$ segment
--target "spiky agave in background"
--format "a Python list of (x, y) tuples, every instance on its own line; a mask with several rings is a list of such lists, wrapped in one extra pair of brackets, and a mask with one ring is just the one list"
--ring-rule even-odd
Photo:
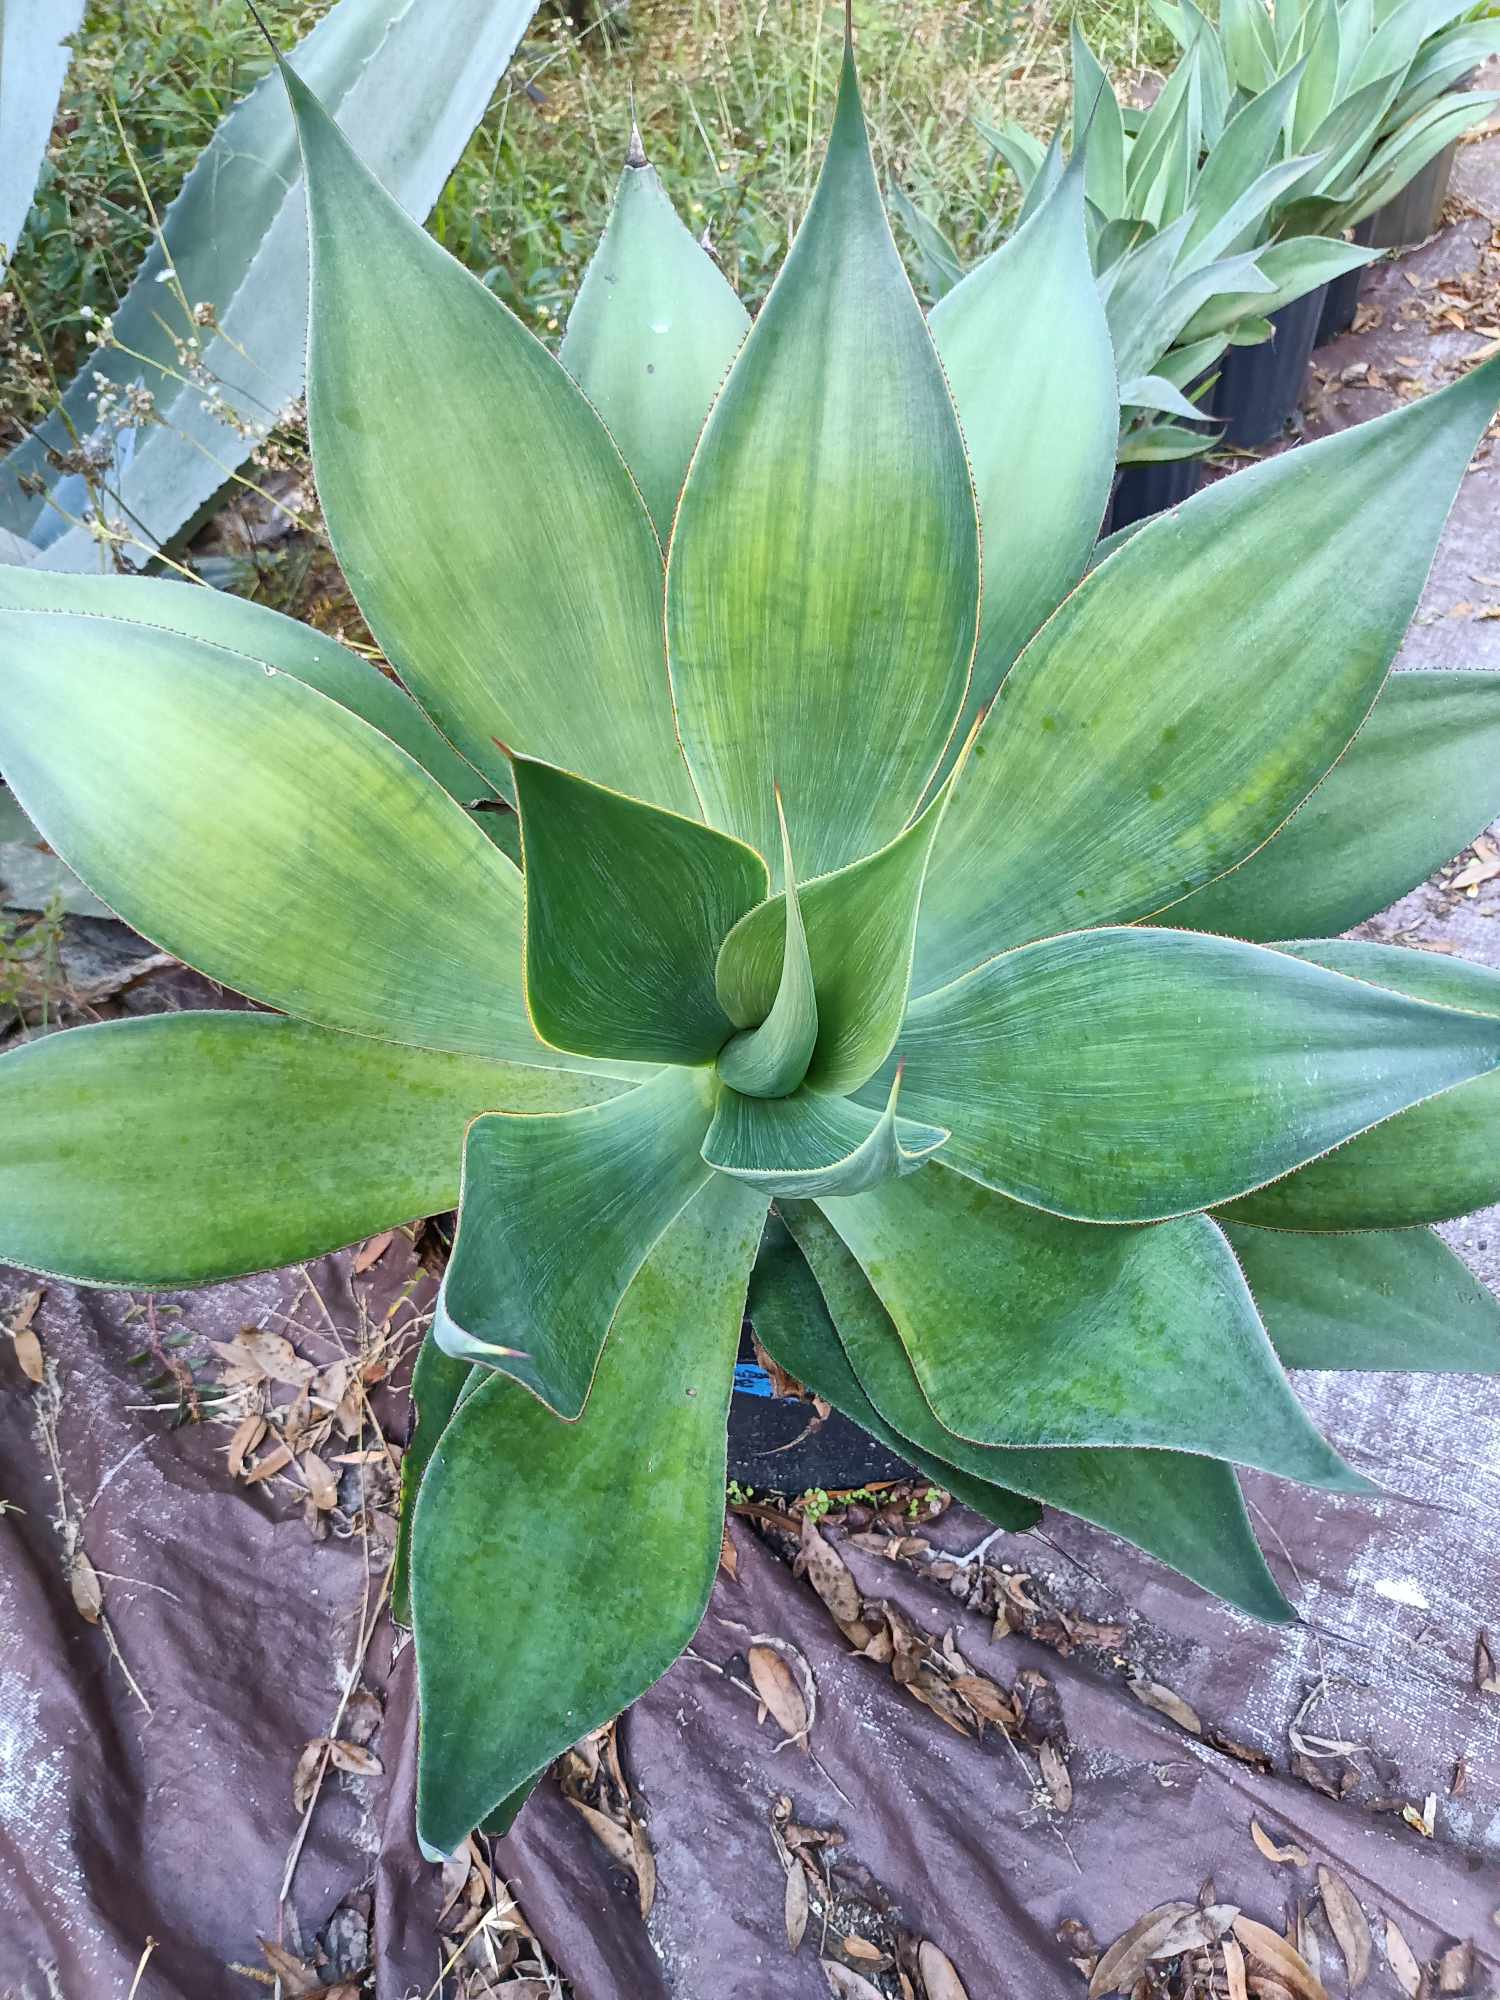
[[(190, 1013), (80, 1028), (0, 1060), (0, 1256), (86, 1283), (182, 1287), (299, 1259), (461, 1200), (459, 1233), (419, 1378), (406, 1533), (422, 1703), (420, 1834), (434, 1853), (513, 1815), (547, 1761), (664, 1672), (701, 1618), (720, 1548), (726, 1405), (747, 1287), (762, 1339), (784, 1365), (997, 1522), (1024, 1526), (1043, 1500), (1102, 1523), (1259, 1617), (1289, 1615), (1249, 1530), (1234, 1463), (1348, 1492), (1364, 1487), (1302, 1414), (1282, 1364), (1493, 1366), (1498, 1311), (1424, 1224), (1500, 1195), (1500, 976), (1450, 960), (1329, 939), (1454, 853), (1496, 806), (1497, 676), (1387, 673), (1460, 478), (1500, 394), (1499, 363), (1389, 417), (1243, 473), (1144, 529), (1083, 580), (1112, 476), (1117, 388), (1072, 173), (1013, 240), (949, 296), (931, 339), (897, 260), (872, 173), (850, 55), (818, 192), (755, 328), (635, 165), (569, 327), (563, 367), (389, 200), (295, 77), (313, 237), (310, 417), (318, 481), (334, 543), (369, 624), (415, 699), (318, 635), (260, 608), (167, 583), (0, 572), (0, 765), (51, 843), (142, 933), (278, 1013)], [(486, 795), (517, 806), (525, 872), (490, 837)]]

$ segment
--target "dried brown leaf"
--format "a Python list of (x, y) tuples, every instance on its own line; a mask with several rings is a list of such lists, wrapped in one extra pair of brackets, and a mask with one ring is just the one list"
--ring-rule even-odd
[(276, 1446), (243, 1475), (247, 1484), (259, 1483), (281, 1472), (292, 1463), (293, 1454), (290, 1447), (283, 1443)]
[(1044, 1742), (1039, 1749), (1039, 1760), (1043, 1779), (1054, 1807), (1060, 1814), (1070, 1811), (1073, 1799), (1073, 1786), (1068, 1766), (1059, 1751), (1049, 1742)]
[(853, 1576), (842, 1559), (820, 1533), (805, 1513), (800, 1521), (800, 1560), (817, 1594), (840, 1624), (853, 1624), (859, 1620), (862, 1612), (862, 1597)]
[(879, 1967), (888, 1963), (887, 1955), (881, 1948), (857, 1933), (847, 1933), (840, 1938), (841, 1947), (848, 1958)]
[(633, 1871), (636, 1877), (639, 1909), (642, 1920), (648, 1919), (653, 1908), (657, 1885), (657, 1869), (654, 1856), (642, 1824), (632, 1817), (630, 1826)]
[(1474, 1981), (1475, 1965), (1475, 1948), (1471, 1941), (1465, 1940), (1447, 1947), (1436, 1962), (1436, 1991), (1442, 1995), (1461, 1995), (1468, 1992)]
[(778, 1651), (765, 1644), (752, 1644), (747, 1653), (751, 1680), (762, 1702), (788, 1738), (806, 1748), (810, 1723), (806, 1701), (790, 1667)]
[(794, 1953), (798, 1950), (806, 1930), (810, 1908), (809, 1890), (806, 1874), (800, 1862), (794, 1857), (787, 1872), (784, 1905), (785, 1926), (789, 1947)]
[(266, 1419), (260, 1413), (252, 1412), (243, 1419), (234, 1432), (226, 1449), (230, 1477), (239, 1478), (244, 1475), (247, 1457), (257, 1448), (267, 1432)]
[(321, 1982), (316, 1972), (303, 1961), (272, 1940), (256, 1939), (268, 1966), (279, 1980), (289, 2000), (303, 2000), (314, 1993)]
[(32, 1323), (42, 1297), (41, 1289), (34, 1289), (23, 1294), (11, 1319), (9, 1330), (18, 1363), (24, 1376), (34, 1385), (40, 1386), (45, 1380), (45, 1364), (40, 1342)]
[(1372, 1939), (1367, 1919), (1359, 1902), (1342, 1878), (1321, 1864), (1317, 1872), (1320, 1897), (1329, 1925), (1345, 1961), (1348, 1988), (1352, 1992), (1364, 1982), (1370, 1970), (1372, 1951)]
[(951, 1684), (954, 1692), (959, 1693), (981, 1719), (997, 1724), (1008, 1731), (1016, 1729), (1019, 1723), (1019, 1713), (1013, 1700), (994, 1682), (983, 1676), (969, 1674), (957, 1676)]
[(722, 1533), (719, 1565), (732, 1580), (737, 1580), (737, 1551), (726, 1520)]
[(968, 2000), (968, 1995), (951, 1960), (930, 1941), (922, 1941), (918, 1951), (918, 1970), (926, 1992), (927, 2000)]
[(1199, 1716), (1185, 1700), (1169, 1688), (1137, 1672), (1132, 1672), (1127, 1682), (1130, 1692), (1143, 1705), (1163, 1715), (1191, 1733), (1202, 1735), (1202, 1725)]
[(1149, 1958), (1154, 1961), (1178, 1956), (1184, 1953), (1201, 1951), (1215, 1943), (1225, 1934), (1240, 1913), (1237, 1905), (1210, 1904), (1193, 1910), (1174, 1925), (1150, 1951)]
[(1257, 1848), (1264, 1857), (1278, 1865), (1307, 1866), (1309, 1859), (1307, 1853), (1297, 1844), (1289, 1841), (1279, 1845), (1265, 1830), (1256, 1819), (1252, 1818), (1250, 1825), (1251, 1836)]
[(1248, 2000), (1248, 1994), (1244, 1953), (1241, 1947), (1233, 1937), (1225, 1937), (1221, 1942), (1228, 1996), (1228, 2000)]
[(299, 1814), (305, 1811), (316, 1791), (318, 1778), (328, 1746), (328, 1739), (320, 1736), (308, 1742), (299, 1756), (293, 1773), (292, 1792), (294, 1807)]
[(384, 1767), (379, 1758), (364, 1746), (346, 1739), (334, 1739), (330, 1746), (330, 1762), (341, 1771), (357, 1777), (377, 1777), (383, 1774)]
[(1157, 1944), (1184, 1918), (1194, 1914), (1194, 1905), (1183, 1902), (1171, 1902), (1148, 1912), (1110, 1945), (1098, 1962), (1088, 1988), (1088, 2000), (1101, 2000), (1101, 1996), (1130, 1992), (1143, 1973)]
[(354, 1276), (362, 1275), (381, 1259), (393, 1240), (395, 1231), (387, 1230), (366, 1241), (356, 1253), (352, 1265), (352, 1272)]
[(835, 2000), (884, 2000), (884, 1996), (868, 1979), (841, 1961), (823, 1957), (820, 1962)]
[(1325, 1988), (1299, 1952), (1276, 1932), (1265, 1925), (1242, 1915), (1235, 1919), (1232, 1927), (1235, 1936), (1250, 1958), (1264, 1966), (1302, 2000), (1328, 2000)]
[(1384, 1938), (1386, 1958), (1394, 1976), (1409, 2000), (1416, 2000), (1422, 1984), (1421, 1967), (1399, 1927), (1392, 1918), (1386, 1917)]
[(289, 1340), (268, 1330), (247, 1327), (231, 1342), (208, 1342), (213, 1351), (232, 1366), (256, 1376), (299, 1388), (307, 1387), (317, 1372), (313, 1364), (297, 1355)]
[(1487, 1632), (1481, 1627), (1476, 1636), (1474, 1658), (1473, 1678), (1476, 1691), (1500, 1696), (1500, 1678), (1496, 1672), (1496, 1665), (1489, 1645)]
[(336, 1508), (338, 1493), (338, 1481), (328, 1465), (316, 1452), (309, 1451), (302, 1456), (299, 1463), (314, 1505), (322, 1513)]
[(103, 1607), (102, 1587), (98, 1575), (84, 1550), (79, 1547), (73, 1554), (69, 1568), (69, 1586), (75, 1606), (84, 1619), (91, 1624), (98, 1623)]

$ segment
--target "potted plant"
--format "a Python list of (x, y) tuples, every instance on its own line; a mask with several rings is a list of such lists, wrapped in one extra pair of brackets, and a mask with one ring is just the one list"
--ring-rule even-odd
[[(54, 1034), (0, 1057), (0, 1256), (87, 1284), (193, 1285), (304, 1257), (457, 1202), (460, 1224), (419, 1375), (397, 1604), (413, 1618), (421, 1699), (419, 1832), (432, 1854), (513, 1818), (550, 1759), (659, 1676), (694, 1634), (721, 1547), (725, 1415), (745, 1299), (779, 1362), (994, 1521), (1023, 1524), (1047, 1501), (1106, 1525), (1261, 1618), (1291, 1615), (1253, 1537), (1232, 1467), (1246, 1463), (1347, 1494), (1367, 1489), (1302, 1413), (1282, 1364), (1493, 1366), (1497, 1310), (1434, 1305), (1458, 1265), (1424, 1223), (1495, 1197), (1500, 977), (1464, 963), (1327, 936), (1424, 874), (1495, 809), (1495, 763), (1464, 754), (1497, 721), (1495, 676), (1387, 677), (1455, 489), (1500, 397), (1496, 364), (1387, 417), (1221, 483), (1145, 528), (1085, 577), (1114, 463), (1117, 382), (1075, 174), (953, 296), (933, 343), (887, 232), (849, 53), (818, 190), (768, 300), (744, 340), (717, 270), (654, 198), (600, 252), (599, 341), (568, 329), (583, 386), (389, 198), (295, 74), (311, 229), (310, 423), (318, 483), (344, 572), (406, 689), (279, 614), (170, 583), (0, 570), (0, 766), (48, 840), (127, 921), (267, 1010), (138, 1018)], [(519, 811), (523, 867), (490, 839), (476, 800), (505, 796)], [(1428, 780), (1403, 811), (1404, 735), (1417, 702)], [(1346, 831), (1379, 798), (1377, 838)]]

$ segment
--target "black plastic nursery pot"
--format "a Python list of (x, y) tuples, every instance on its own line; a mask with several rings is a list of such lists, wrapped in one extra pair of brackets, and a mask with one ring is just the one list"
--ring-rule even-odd
[(1440, 227), (1443, 205), (1449, 190), (1457, 149), (1455, 140), (1441, 152), (1397, 195), (1368, 218), (1371, 232), (1367, 240), (1374, 246), (1385, 248), (1402, 248), (1425, 241)]
[(1115, 532), (1190, 498), (1202, 482), (1203, 460), (1200, 456), (1178, 459), (1126, 464), (1118, 473), (1110, 506), (1100, 536)]
[[(1359, 266), (1328, 283), (1324, 289), (1323, 307), (1316, 330), (1314, 346), (1318, 347), (1348, 331), (1352, 325), (1358, 305), (1366, 266)], [(1352, 231), (1352, 242), (1370, 247), (1374, 241), (1373, 233), (1376, 217), (1370, 216)]]
[(796, 1496), (811, 1489), (838, 1492), (912, 1477), (912, 1467), (835, 1409), (819, 1424), (813, 1403), (803, 1398), (775, 1396), (770, 1376), (758, 1361), (747, 1320), (742, 1336), (729, 1415), (727, 1476), (744, 1487)]
[(1214, 414), (1224, 422), (1223, 443), (1254, 448), (1278, 438), (1298, 404), (1323, 309), (1325, 287), (1321, 287), (1272, 314), (1273, 338), (1254, 346), (1232, 347), (1225, 354), (1214, 396)]

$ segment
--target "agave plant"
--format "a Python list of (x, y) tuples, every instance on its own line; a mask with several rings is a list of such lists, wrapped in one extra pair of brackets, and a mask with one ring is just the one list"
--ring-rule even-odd
[[(411, 696), (353, 655), (270, 611), (164, 581), (0, 576), (0, 766), (53, 845), (139, 930), (269, 1011), (193, 1012), (80, 1027), (0, 1058), (0, 1255), (83, 1283), (180, 1288), (299, 1259), (458, 1203), (458, 1233), (418, 1372), (397, 1610), (414, 1621), (421, 1704), (419, 1833), (434, 1854), (513, 1817), (548, 1761), (667, 1669), (701, 1619), (721, 1545), (727, 1408), (745, 1301), (782, 1365), (997, 1523), (1024, 1527), (1045, 1501), (1112, 1529), (1256, 1617), (1291, 1615), (1249, 1529), (1236, 1464), (1348, 1493), (1367, 1489), (1301, 1411), (1284, 1367), (1493, 1367), (1500, 1311), (1425, 1225), (1500, 1193), (1500, 974), (1334, 936), (1459, 848), (1496, 805), (1500, 676), (1387, 673), (1460, 478), (1500, 394), (1495, 364), (1380, 421), (1245, 472), (1147, 527), (1085, 575), (1112, 475), (1117, 389), (1076, 174), (925, 325), (887, 231), (849, 54), (814, 200), (754, 327), (636, 155), (556, 359), (402, 212), (290, 70), (310, 195), (312, 449), (330, 533), (360, 605)], [(522, 868), (495, 838), (503, 798), (518, 814)]]

